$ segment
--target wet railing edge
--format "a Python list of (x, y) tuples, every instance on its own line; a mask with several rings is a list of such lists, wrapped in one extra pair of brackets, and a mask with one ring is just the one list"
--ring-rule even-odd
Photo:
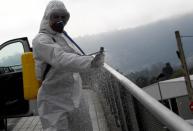
[(114, 76), (131, 94), (133, 96), (150, 112), (159, 120), (164, 124), (170, 129), (176, 131), (193, 131), (193, 126), (192, 126), (183, 119), (174, 113), (164, 106), (159, 102), (136, 85), (131, 81), (127, 78), (105, 63), (104, 66), (104, 68)]

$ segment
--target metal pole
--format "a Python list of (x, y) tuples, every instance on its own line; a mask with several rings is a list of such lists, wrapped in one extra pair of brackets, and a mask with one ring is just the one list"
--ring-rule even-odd
[(177, 45), (179, 53), (179, 55), (182, 66), (184, 74), (184, 77), (186, 85), (189, 98), (190, 101), (193, 101), (193, 90), (189, 74), (189, 72), (186, 61), (185, 57), (182, 43), (180, 35), (180, 32), (179, 31), (175, 31), (176, 41), (177, 39)]
[(163, 99), (160, 87), (160, 84), (158, 80), (158, 87), (160, 95), (161, 101), (161, 103), (163, 103)]

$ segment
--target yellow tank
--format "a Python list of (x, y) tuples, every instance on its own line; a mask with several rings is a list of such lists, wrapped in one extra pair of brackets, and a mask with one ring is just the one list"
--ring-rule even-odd
[(25, 100), (29, 100), (36, 99), (38, 90), (40, 86), (40, 82), (36, 79), (35, 68), (35, 64), (32, 52), (27, 52), (23, 54), (22, 55), (22, 69), (23, 81), (24, 97)]

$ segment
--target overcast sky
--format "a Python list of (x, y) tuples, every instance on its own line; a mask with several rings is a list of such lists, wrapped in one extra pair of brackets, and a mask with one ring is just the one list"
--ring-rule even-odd
[[(72, 37), (82, 36), (87, 35), (93, 34), (97, 34), (101, 32), (105, 32), (127, 28), (131, 28), (171, 17), (188, 13), (193, 12), (193, 0), (63, 0), (65, 4), (71, 15), (69, 22), (65, 28)], [(0, 43), (4, 42), (10, 39), (26, 36), (30, 39), (30, 43), (33, 38), (38, 32), (40, 23), (46, 6), (50, 0), (2, 0), (0, 4), (0, 38)]]

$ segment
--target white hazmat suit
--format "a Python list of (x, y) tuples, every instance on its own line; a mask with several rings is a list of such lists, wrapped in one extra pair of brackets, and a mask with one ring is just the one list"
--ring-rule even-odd
[(34, 39), (32, 44), (33, 46), (33, 52), (36, 65), (36, 71), (37, 79), (41, 80), (43, 79), (43, 75), (47, 65), (49, 64), (51, 67), (46, 75), (38, 92), (37, 101), (38, 112), (39, 114), (43, 129), (46, 131), (69, 131), (68, 115), (73, 111), (75, 107), (78, 107), (81, 95), (82, 82), (79, 73), (80, 72), (86, 71), (91, 68), (91, 62), (93, 61), (93, 57), (89, 56), (81, 56), (68, 44), (66, 39), (63, 33), (59, 33), (53, 30), (52, 29), (49, 24), (50, 15), (54, 10), (61, 9), (67, 11), (64, 5), (61, 1), (54, 0), (49, 3), (46, 9), (40, 26), (40, 30), (38, 35)]

